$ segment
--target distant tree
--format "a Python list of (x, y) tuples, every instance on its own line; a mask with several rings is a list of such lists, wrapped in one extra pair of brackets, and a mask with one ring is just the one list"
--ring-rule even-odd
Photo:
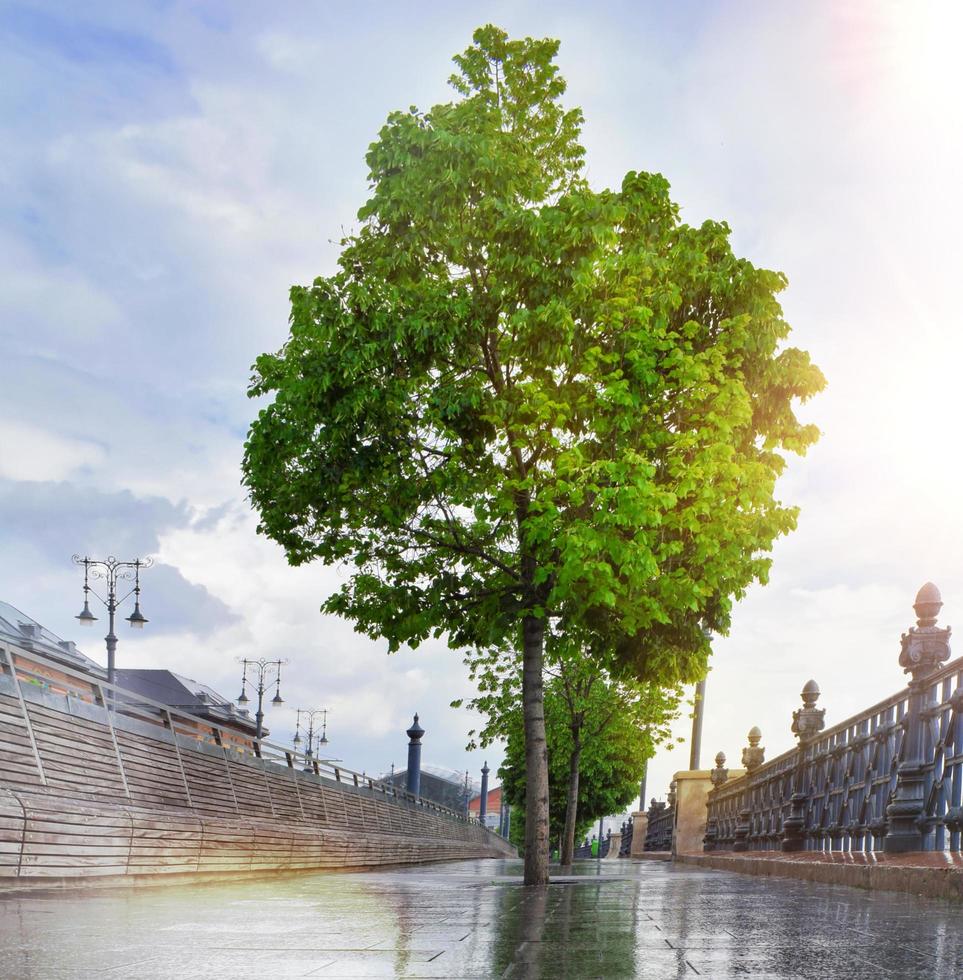
[[(560, 860), (563, 865), (572, 863), (576, 838), (597, 818), (620, 811), (638, 792), (639, 778), (657, 745), (670, 737), (670, 725), (678, 716), (682, 691), (610, 677), (598, 664), (598, 658), (565, 656), (552, 663), (550, 642), (545, 693), (545, 713), (549, 776), (549, 812), (551, 840), (560, 840)], [(470, 747), (507, 739), (505, 760), (499, 770), (506, 799), (515, 806), (523, 802), (527, 778), (524, 747), (524, 725), (516, 671), (504, 658), (496, 662), (492, 656), (471, 660), (470, 667), (481, 692), (468, 705), (486, 715), (486, 722)]]
[(817, 433), (796, 420), (791, 403), (820, 389), (823, 379), (804, 352), (779, 347), (789, 331), (775, 297), (786, 279), (733, 256), (725, 224), (683, 225), (662, 176), (629, 172), (618, 191), (592, 191), (584, 180), (580, 109), (563, 109), (556, 40), (512, 40), (492, 25), (477, 30), (451, 81), (459, 98), (428, 111), (393, 112), (368, 152), (371, 196), (359, 213), (361, 230), (344, 240), (337, 272), (291, 291), (291, 333), (282, 351), (257, 358), (249, 394), (272, 397), (251, 426), (244, 453), (244, 479), (264, 533), (282, 545), (293, 565), (317, 559), (349, 569), (347, 581), (321, 608), (352, 619), (360, 632), (387, 639), (390, 651), (444, 635), (451, 646), (480, 651), (514, 645), (521, 654), (527, 777), (525, 882), (548, 881), (548, 781), (542, 675), (546, 622), (595, 632), (640, 681), (666, 685), (698, 678), (706, 668), (705, 628), (725, 632), (732, 600), (767, 574), (771, 543), (794, 526), (795, 512), (772, 497), (784, 449), (802, 452)]

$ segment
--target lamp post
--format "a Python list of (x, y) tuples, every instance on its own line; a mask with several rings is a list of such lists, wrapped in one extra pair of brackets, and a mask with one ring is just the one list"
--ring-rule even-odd
[(479, 810), (479, 819), (482, 825), (485, 825), (487, 813), (488, 781), (490, 771), (486, 760), (481, 771), (482, 776), (480, 801)]
[(420, 795), (421, 751), (422, 747), (421, 738), (426, 733), (419, 723), (419, 717), (416, 712), (412, 726), (405, 732), (409, 737), (406, 779), (406, 791), (416, 797)]
[(701, 746), (706, 685), (706, 677), (697, 682), (694, 697), (694, 707), (690, 748), (690, 759), (689, 766), (690, 770), (699, 770), (701, 760)]
[(272, 684), (276, 684), (276, 693), (271, 702), (275, 705), (280, 705), (284, 703), (280, 695), (280, 679), (281, 667), (286, 664), (287, 660), (267, 660), (263, 659), (251, 660), (244, 658), (238, 658), (238, 662), (243, 665), (242, 682), (242, 689), (237, 701), (239, 705), (243, 706), (250, 702), (246, 694), (247, 673), (250, 668), (252, 672), (252, 682), (255, 686), (258, 697), (256, 717), (256, 739), (260, 740), (262, 736), (263, 722), (263, 699), (266, 688)]
[[(326, 734), (326, 716), (329, 709), (323, 708), (321, 709), (297, 709), (296, 732), (293, 741), (294, 746), (300, 745), (302, 740), (300, 734), (301, 715), (306, 718), (307, 729), (304, 771), (312, 771), (312, 758), (314, 754), (315, 743), (319, 752), (321, 746), (329, 743)], [(321, 730), (315, 738), (315, 719), (318, 715), (322, 718)]]
[[(119, 606), (133, 594), (136, 605), (127, 620), (131, 627), (141, 629), (148, 621), (140, 611), (139, 600), (140, 591), (139, 580), (139, 570), (151, 567), (154, 561), (150, 558), (121, 561), (110, 555), (106, 560), (97, 560), (74, 555), (71, 560), (85, 568), (83, 610), (76, 617), (82, 626), (92, 626), (97, 620), (89, 608), (89, 597), (92, 593), (108, 610), (108, 633), (106, 637), (108, 683), (113, 684), (115, 680), (115, 657), (118, 638), (115, 634), (115, 614)], [(90, 585), (90, 578), (104, 579), (107, 589), (106, 599)], [(133, 581), (134, 585), (126, 594), (118, 598), (118, 582)]]

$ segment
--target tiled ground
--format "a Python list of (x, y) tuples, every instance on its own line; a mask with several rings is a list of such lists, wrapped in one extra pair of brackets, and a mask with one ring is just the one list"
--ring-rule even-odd
[(52, 895), (0, 898), (0, 976), (6, 980), (247, 978), (279, 980), (296, 977), (559, 978), (673, 977), (864, 978), (963, 978), (963, 905), (784, 880), (764, 879), (653, 862), (580, 863), (574, 876), (537, 891), (518, 885), (519, 862), (464, 862), (398, 871), (343, 875), (316, 875), (223, 885), (203, 885), (57, 897)]

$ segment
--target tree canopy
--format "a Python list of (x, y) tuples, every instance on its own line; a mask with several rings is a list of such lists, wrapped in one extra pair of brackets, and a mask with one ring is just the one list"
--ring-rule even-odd
[(640, 680), (670, 684), (699, 677), (707, 665), (706, 629), (726, 631), (732, 602), (755, 580), (765, 580), (773, 540), (793, 527), (796, 513), (773, 497), (785, 450), (803, 452), (818, 433), (795, 418), (793, 402), (819, 391), (823, 377), (801, 350), (781, 347), (789, 331), (776, 297), (787, 279), (733, 255), (725, 223), (684, 224), (661, 175), (630, 171), (618, 190), (592, 190), (584, 177), (580, 109), (564, 108), (554, 40), (514, 39), (488, 25), (456, 61), (455, 100), (429, 110), (393, 111), (367, 154), (371, 195), (359, 212), (359, 230), (344, 239), (337, 271), (291, 290), (290, 336), (281, 351), (257, 358), (249, 394), (270, 397), (251, 426), (243, 462), (245, 484), (260, 515), (259, 530), (281, 544), (294, 565), (316, 559), (348, 568), (348, 580), (321, 608), (353, 620), (360, 632), (386, 639), (391, 650), (443, 635), (453, 647), (481, 650), (513, 644), (522, 651), (529, 800), (526, 882), (547, 881), (547, 792), (541, 678), (545, 623), (560, 622), (602, 636), (623, 667)]

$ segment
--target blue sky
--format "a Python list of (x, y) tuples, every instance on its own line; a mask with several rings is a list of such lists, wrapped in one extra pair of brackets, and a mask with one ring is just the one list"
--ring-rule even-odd
[[(930, 577), (942, 587), (949, 621), (963, 591), (959, 513), (959, 383), (960, 71), (953, 47), (961, 17), (950, 3), (865, 3), (507, 4), (7, 3), (0, 13), (0, 447), (0, 596), (99, 657), (101, 641), (75, 627), (81, 588), (71, 553), (155, 554), (159, 563), (143, 580), (148, 630), (122, 640), (118, 661), (126, 666), (169, 665), (234, 695), (237, 656), (288, 657), (288, 706), (268, 719), (278, 734), (290, 731), (294, 707), (329, 706), (333, 752), (361, 770), (378, 771), (404, 759), (404, 729), (416, 709), (427, 729), (425, 760), (477, 771), (483, 757), (462, 752), (471, 719), (446, 705), (469, 690), (460, 658), (439, 644), (394, 656), (316, 611), (339, 573), (318, 568), (288, 569), (276, 548), (257, 537), (239, 482), (240, 448), (254, 408), (244, 393), (255, 355), (281, 345), (286, 333), (288, 287), (328, 271), (365, 195), (364, 151), (391, 109), (446, 100), (451, 55), (468, 45), (473, 27), (490, 20), (517, 34), (559, 36), (569, 101), (584, 106), (590, 180), (615, 186), (629, 168), (665, 172), (687, 220), (726, 219), (739, 252), (789, 275), (785, 304), (795, 343), (810, 350), (831, 386), (803, 412), (825, 431), (820, 444), (781, 481), (782, 497), (803, 507), (799, 530), (777, 548), (771, 584), (750, 593), (715, 652), (704, 740), (707, 760), (720, 747), (735, 759), (750, 725), (759, 724), (772, 754), (790, 745), (789, 720), (803, 682), (816, 676), (832, 722), (899, 688), (898, 644), (917, 587)], [(658, 794), (688, 754), (680, 747), (655, 761), (650, 787)]]

